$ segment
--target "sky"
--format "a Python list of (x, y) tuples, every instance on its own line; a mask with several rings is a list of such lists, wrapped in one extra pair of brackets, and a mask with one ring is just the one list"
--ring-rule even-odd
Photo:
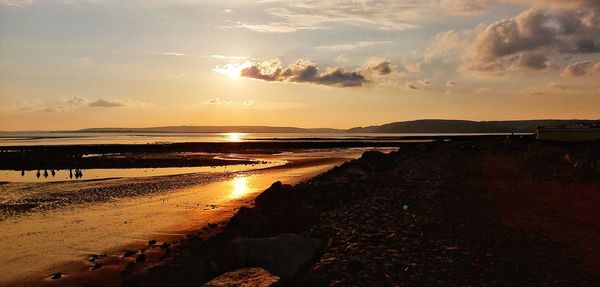
[(298, 0), (172, 0), (0, 0), (0, 130), (66, 130), (93, 127), (138, 127), (180, 125), (257, 125), (346, 128), (425, 118), (485, 120), (530, 119), (600, 119), (600, 0)]

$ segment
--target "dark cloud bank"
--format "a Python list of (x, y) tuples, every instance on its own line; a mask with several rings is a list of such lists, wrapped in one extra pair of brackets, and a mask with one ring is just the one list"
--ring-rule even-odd
[(328, 68), (322, 71), (314, 64), (308, 61), (300, 59), (295, 63), (284, 68), (279, 60), (273, 60), (269, 62), (255, 63), (249, 67), (242, 69), (240, 75), (247, 78), (251, 78), (266, 81), (306, 83), (338, 87), (356, 87), (364, 85), (370, 81), (369, 76), (373, 76), (386, 75), (392, 73), (392, 67), (390, 61), (384, 61), (372, 65), (368, 65), (356, 71), (351, 71), (345, 68), (339, 67)]

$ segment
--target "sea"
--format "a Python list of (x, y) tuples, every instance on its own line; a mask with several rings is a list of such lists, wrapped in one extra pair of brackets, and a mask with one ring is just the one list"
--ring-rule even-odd
[(509, 135), (507, 134), (463, 134), (450, 134), (398, 133), (284, 133), (165, 133), (131, 132), (0, 132), (0, 146), (58, 145), (116, 144), (159, 144), (189, 142), (234, 142), (257, 141), (388, 141), (405, 140), (410, 141), (410, 137), (443, 136), (466, 136), (489, 135)]

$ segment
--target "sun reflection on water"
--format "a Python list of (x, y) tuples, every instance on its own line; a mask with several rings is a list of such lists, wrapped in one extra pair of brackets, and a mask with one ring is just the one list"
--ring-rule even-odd
[(241, 176), (234, 178), (231, 183), (232, 186), (230, 195), (229, 196), (230, 199), (237, 199), (243, 197), (249, 193), (251, 191), (248, 185), (248, 177), (246, 176)]
[(245, 135), (244, 133), (225, 133), (224, 136), (225, 136), (225, 140), (229, 142), (238, 142), (242, 141), (242, 140)]

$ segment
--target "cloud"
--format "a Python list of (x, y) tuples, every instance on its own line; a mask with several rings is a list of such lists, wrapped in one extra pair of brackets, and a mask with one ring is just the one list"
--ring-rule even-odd
[(255, 104), (255, 100), (246, 100), (242, 102), (242, 105), (247, 106), (253, 106)]
[[(364, 85), (379, 76), (387, 75), (393, 72), (393, 67), (390, 61), (379, 59), (371, 59), (358, 70), (352, 71), (342, 67), (331, 67), (321, 71), (317, 65), (309, 61), (301, 59), (297, 60), (294, 64), (284, 67), (278, 59), (273, 60), (244, 66), (239, 73), (242, 77), (272, 82), (283, 82), (306, 83), (338, 87), (356, 87)], [(216, 67), (215, 71), (221, 71), (223, 68)]]
[(222, 55), (215, 54), (208, 56), (211, 58), (217, 59), (234, 60), (244, 60), (249, 58), (250, 57), (242, 56), (228, 56)]
[(452, 94), (454, 91), (455, 86), (456, 88), (456, 82), (450, 80), (446, 82), (446, 89), (445, 93), (448, 94)]
[(513, 18), (502, 20), (487, 26), (481, 26), (476, 29), (474, 40), (469, 46), (465, 55), (465, 60), (461, 67), (461, 71), (502, 74), (507, 71), (524, 69), (543, 70), (552, 67), (550, 57), (562, 54), (583, 54), (600, 52), (600, 5), (600, 1), (575, 1), (567, 6), (563, 1), (527, 1), (528, 3), (548, 5), (546, 9), (539, 7), (530, 8)]
[(349, 43), (345, 44), (329, 45), (318, 46), (315, 48), (319, 49), (332, 51), (336, 52), (337, 51), (344, 51), (367, 47), (376, 45), (392, 43), (391, 41), (359, 41), (357, 42)]
[(475, 95), (480, 96), (482, 96), (487, 95), (491, 93), (491, 88), (489, 87), (485, 87), (478, 89), (475, 91)]
[(156, 53), (154, 54), (169, 56), (184, 56), (188, 55), (184, 53), (172, 52), (158, 52), (160, 53)]
[(427, 80), (418, 80), (420, 81), (412, 82), (407, 82), (405, 86), (407, 89), (414, 90), (419, 90), (428, 87), (430, 84), (431, 83)]
[(406, 87), (407, 89), (416, 90), (420, 89), (421, 88), (417, 85), (413, 83), (409, 82), (407, 84), (406, 82)]
[(380, 30), (395, 31), (410, 29), (417, 27), (421, 23), (435, 19), (434, 15), (447, 14), (473, 14), (480, 13), (491, 7), (496, 1), (482, 0), (360, 0), (355, 1), (333, 0), (308, 1), (304, 0), (265, 0), (260, 2), (264, 7), (264, 11), (277, 20), (266, 23), (238, 23), (234, 27), (249, 29), (257, 32), (280, 33), (288, 33), (303, 30), (309, 30), (326, 29), (328, 25), (341, 23), (349, 25)]
[(237, 76), (271, 82), (281, 82), (306, 83), (338, 87), (359, 87), (371, 81), (367, 77), (374, 77), (389, 74), (393, 71), (393, 67), (389, 61), (383, 60), (379, 62), (372, 62), (364, 65), (361, 69), (354, 71), (341, 67), (331, 67), (321, 71), (317, 65), (309, 61), (302, 59), (297, 60), (294, 64), (284, 67), (279, 59), (262, 62), (247, 62), (240, 64), (230, 64), (220, 67), (215, 68), (212, 70), (218, 73)]
[(441, 2), (442, 6), (446, 7), (447, 9), (455, 14), (463, 14), (467, 15), (476, 14), (480, 14), (486, 12), (496, 4), (496, 1), (490, 0), (442, 0)]
[(566, 90), (570, 88), (569, 86), (561, 83), (551, 83), (547, 85), (546, 84), (546, 88), (554, 90)]
[(339, 55), (333, 60), (336, 62), (341, 63), (345, 63), (350, 61), (350, 60), (347, 56), (343, 55)]
[(222, 103), (219, 98), (213, 98), (211, 99), (210, 99), (205, 103), (210, 104), (220, 104)]
[(296, 32), (302, 30), (314, 30), (321, 29), (321, 27), (315, 26), (304, 26), (292, 23), (278, 22), (268, 24), (255, 24), (241, 23), (234, 26), (234, 27), (239, 28), (243, 28), (255, 31), (255, 32), (270, 33), (287, 33)]
[(73, 106), (78, 106), (86, 103), (87, 101), (87, 99), (81, 97), (75, 96), (66, 101), (66, 104)]
[(35, 1), (33, 0), (0, 0), (0, 4), (2, 4), (10, 6), (25, 6), (30, 5)]
[(383, 75), (387, 75), (391, 74), (394, 70), (392, 63), (390, 61), (383, 59), (370, 59), (363, 65), (362, 70), (365, 73), (373, 74), (377, 76)]
[(241, 106), (248, 107), (253, 106), (257, 102), (254, 100), (249, 99), (240, 102), (238, 101), (231, 101), (233, 100), (227, 101), (222, 101), (221, 99), (217, 98), (212, 98), (205, 102), (206, 104), (213, 105), (218, 105), (237, 106)]
[(587, 76), (596, 75), (600, 74), (600, 62), (584, 61), (572, 63), (565, 67), (561, 74), (562, 76), (569, 77), (582, 77)]
[(48, 108), (44, 108), (40, 111), (42, 112), (47, 113), (58, 113), (62, 111), (58, 109), (53, 107), (49, 107)]
[(273, 20), (260, 23), (237, 22), (233, 27), (248, 29), (258, 32), (271, 33), (288, 33), (306, 30), (328, 29), (332, 24), (343, 24), (362, 28), (389, 31), (398, 31), (415, 28), (424, 23), (433, 21), (441, 16), (450, 15), (475, 15), (487, 12), (499, 2), (506, 2), (511, 0), (371, 0), (357, 0), (353, 1), (341, 0), (263, 0), (258, 2), (269, 15), (263, 18)]
[(88, 106), (93, 107), (109, 108), (118, 107), (124, 107), (125, 105), (124, 103), (116, 101), (112, 101), (104, 99), (99, 99), (95, 101), (89, 103)]

